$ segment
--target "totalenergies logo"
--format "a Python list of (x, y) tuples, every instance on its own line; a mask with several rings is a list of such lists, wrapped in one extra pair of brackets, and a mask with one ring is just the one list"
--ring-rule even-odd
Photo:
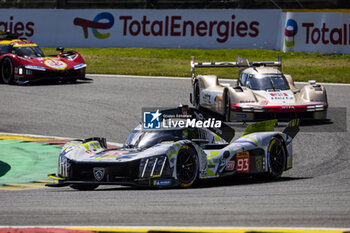
[[(114, 24), (114, 19), (113, 15), (107, 12), (102, 12), (95, 16), (95, 17), (92, 21), (78, 17), (74, 19), (74, 25), (80, 26), (83, 28), (84, 34), (84, 38), (87, 39), (88, 37), (88, 28), (92, 28), (92, 32), (96, 38), (101, 39), (105, 39), (109, 37), (110, 37), (110, 33), (106, 33), (104, 34), (99, 32), (98, 29), (104, 29), (102, 30), (110, 29)], [(106, 21), (108, 22), (100, 22), (101, 20)]]
[(298, 30), (298, 26), (295, 20), (291, 19), (289, 19), (286, 24), (284, 35), (285, 35), (285, 43), (286, 47), (293, 47), (295, 43), (294, 40), (294, 36), (297, 34)]

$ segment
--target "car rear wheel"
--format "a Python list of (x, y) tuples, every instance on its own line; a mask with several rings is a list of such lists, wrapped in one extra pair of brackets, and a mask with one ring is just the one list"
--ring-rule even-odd
[(286, 152), (282, 139), (281, 139), (277, 137), (273, 137), (268, 147), (268, 165), (269, 171), (268, 176), (271, 178), (277, 178), (281, 177), (282, 174), (285, 169), (286, 159)]
[(224, 120), (227, 122), (231, 121), (230, 120), (231, 114), (231, 110), (230, 105), (231, 107), (231, 101), (230, 96), (228, 92), (225, 92), (224, 113)]
[(198, 171), (198, 160), (196, 151), (192, 148), (185, 145), (180, 150), (177, 157), (176, 168), (176, 173), (178, 182), (179, 180), (180, 186), (185, 188), (190, 186), (193, 184), (197, 177)]
[(96, 189), (99, 185), (95, 184), (97, 185), (93, 184), (71, 184), (70, 187), (77, 190), (83, 191), (87, 191)]
[(8, 57), (5, 57), (3, 61), (1, 67), (1, 73), (2, 81), (7, 84), (11, 84), (13, 83), (14, 73), (14, 69), (12, 59)]

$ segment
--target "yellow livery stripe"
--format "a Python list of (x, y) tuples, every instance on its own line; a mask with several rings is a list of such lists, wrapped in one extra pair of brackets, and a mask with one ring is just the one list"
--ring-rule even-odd
[(37, 45), (33, 43), (28, 43), (30, 44), (14, 44), (13, 47), (37, 47)]
[(16, 184), (6, 184), (2, 186), (0, 186), (0, 190), (16, 190), (33, 189), (39, 189), (46, 188), (45, 183), (20, 183)]
[(258, 146), (258, 142), (253, 138), (248, 136), (243, 136), (240, 138), (243, 138), (251, 140), (257, 145), (255, 146)]

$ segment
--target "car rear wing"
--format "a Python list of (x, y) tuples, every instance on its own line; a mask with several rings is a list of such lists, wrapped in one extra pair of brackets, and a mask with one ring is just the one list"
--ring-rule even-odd
[(300, 119), (294, 119), (290, 121), (288, 125), (283, 131), (283, 133), (284, 133), (291, 137), (292, 138), (294, 138), (296, 136), (300, 129), (299, 128), (300, 123)]
[[(274, 131), (274, 126), (275, 126), (279, 125), (277, 119), (273, 119), (275, 120), (270, 120), (258, 122), (256, 122), (247, 126), (247, 127), (241, 136), (241, 137), (246, 135), (249, 134), (259, 132), (269, 132)], [(300, 119), (292, 119), (288, 124), (286, 128), (284, 128), (283, 133), (286, 134), (292, 138), (296, 136), (299, 131)]]
[(254, 62), (250, 62), (246, 59), (241, 57), (236, 57), (236, 61), (234, 62), (195, 62), (195, 59), (193, 55), (191, 58), (191, 77), (194, 78), (195, 76), (195, 68), (209, 68), (238, 67), (251, 67), (264, 66), (277, 67), (281, 72), (282, 66), (282, 58), (279, 54), (278, 59), (278, 61), (272, 61)]
[(0, 40), (6, 40), (19, 39), (19, 36), (15, 34), (11, 33), (8, 31), (5, 32), (5, 31), (0, 30)]

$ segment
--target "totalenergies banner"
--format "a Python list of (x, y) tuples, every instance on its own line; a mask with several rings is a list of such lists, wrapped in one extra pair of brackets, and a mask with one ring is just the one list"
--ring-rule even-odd
[(332, 53), (350, 53), (350, 13), (308, 12), (289, 12), (285, 13), (280, 10), (156, 10), (129, 10), (107, 9), (74, 10), (54, 9), (0, 9), (0, 30), (8, 30), (35, 42), (43, 47), (54, 47), (58, 46), (71, 47), (129, 47), (152, 48), (198, 48), (207, 49), (230, 48), (246, 48), (271, 49), (289, 51)]
[(280, 14), (280, 10), (263, 10), (259, 11), (251, 10), (117, 10), (113, 9), (75, 10), (35, 9), (0, 9), (0, 30), (9, 30), (36, 42), (43, 47), (63, 46), (68, 47), (142, 47), (165, 48), (259, 48), (274, 49), (280, 38), (273, 35), (278, 34)]
[(289, 12), (282, 15), (282, 31), (281, 46), (284, 52), (285, 51), (316, 52), (317, 53), (343, 53), (350, 54), (350, 13), (311, 12)]

